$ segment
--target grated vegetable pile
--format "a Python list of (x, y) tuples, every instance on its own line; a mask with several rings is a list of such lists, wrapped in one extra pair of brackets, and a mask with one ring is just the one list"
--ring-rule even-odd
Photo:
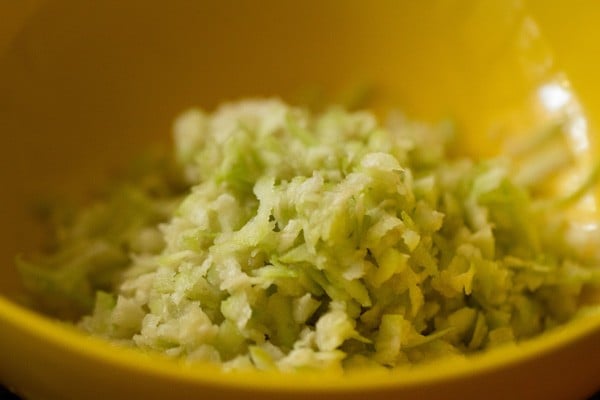
[(476, 352), (534, 336), (575, 316), (585, 287), (599, 284), (599, 274), (563, 240), (566, 223), (556, 211), (510, 180), (511, 163), (503, 158), (479, 161), (448, 156), (447, 149), (454, 137), (452, 124), (426, 124), (395, 116), (385, 128), (368, 112), (348, 112), (336, 107), (318, 115), (274, 100), (248, 100), (224, 105), (212, 114), (194, 108), (180, 116), (175, 123), (174, 165), (160, 161), (132, 179), (115, 184), (102, 199), (76, 213), (54, 218), (55, 236), (51, 254), (17, 261), (25, 284), (49, 311), (78, 318), (77, 324), (87, 332), (127, 345), (187, 360), (221, 363), (225, 369), (252, 368), (290, 371), (321, 368), (394, 367)]

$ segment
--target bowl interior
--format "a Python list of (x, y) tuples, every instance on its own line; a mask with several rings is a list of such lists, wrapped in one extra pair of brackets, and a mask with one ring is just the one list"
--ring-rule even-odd
[[(600, 56), (600, 32), (592, 30), (600, 5), (574, 6), (568, 15), (582, 24), (567, 23), (571, 28), (571, 40), (564, 39), (563, 8), (558, 2), (464, 2), (459, 0), (423, 2), (351, 1), (312, 2), (250, 1), (236, 2), (235, 8), (226, 2), (212, 1), (198, 2), (182, 1), (159, 2), (110, 0), (90, 3), (73, 0), (29, 2), (30, 14), (17, 29), (7, 30), (4, 51), (0, 58), (0, 177), (5, 195), (0, 197), (4, 218), (0, 236), (0, 294), (19, 303), (23, 295), (13, 263), (14, 256), (38, 248), (43, 234), (31, 216), (31, 207), (43, 196), (62, 194), (80, 196), (106, 178), (107, 174), (149, 143), (169, 141), (170, 124), (178, 112), (193, 105), (211, 108), (224, 100), (252, 96), (278, 96), (297, 104), (342, 100), (352, 102), (364, 96), (381, 115), (396, 106), (415, 118), (437, 119), (451, 116), (457, 121), (465, 154), (492, 155), (513, 136), (525, 135), (567, 109), (584, 117), (586, 145), (579, 154), (585, 162), (594, 159), (599, 144), (593, 129), (600, 113), (600, 85), (586, 55)], [(552, 108), (542, 94), (544, 87), (554, 87), (569, 95), (568, 105)], [(590, 221), (597, 216), (596, 196), (588, 213), (577, 214)], [(590, 165), (584, 163), (571, 171), (577, 175)]]

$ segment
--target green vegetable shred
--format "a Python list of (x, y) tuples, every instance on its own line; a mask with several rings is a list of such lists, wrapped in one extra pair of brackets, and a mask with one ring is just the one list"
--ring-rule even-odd
[(385, 127), (369, 112), (350, 112), (335, 107), (318, 115), (274, 100), (247, 100), (222, 106), (212, 114), (194, 108), (175, 120), (173, 162), (154, 162), (135, 178), (114, 185), (105, 197), (67, 217), (53, 219), (56, 231), (50, 254), (17, 260), (26, 286), (49, 311), (75, 320), (82, 330), (126, 345), (191, 361), (207, 361), (221, 364), (226, 369), (252, 368), (291, 371), (331, 368), (342, 370), (361, 366), (390, 368), (435, 360), (450, 355), (465, 355), (531, 337), (572, 318), (580, 307), (582, 292), (600, 282), (599, 271), (565, 241), (567, 223), (561, 213), (512, 180), (509, 159), (471, 160), (447, 155), (455, 135), (451, 123), (427, 124), (397, 116)]

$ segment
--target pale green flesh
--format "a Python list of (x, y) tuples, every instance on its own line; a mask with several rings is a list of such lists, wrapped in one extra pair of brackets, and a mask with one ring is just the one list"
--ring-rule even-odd
[(564, 240), (565, 220), (509, 179), (510, 162), (501, 158), (478, 162), (447, 157), (446, 149), (454, 134), (449, 124), (430, 125), (397, 118), (385, 129), (367, 112), (350, 113), (334, 108), (317, 116), (274, 100), (250, 100), (223, 106), (211, 115), (194, 109), (181, 116), (175, 124), (175, 155), (184, 187), (162, 184), (159, 195), (153, 182), (171, 179), (160, 164), (132, 184), (119, 186), (112, 195), (60, 225), (55, 253), (36, 262), (19, 260), (25, 283), (55, 312), (87, 312), (78, 325), (88, 332), (128, 345), (190, 360), (222, 363), (224, 367), (293, 370), (371, 366), (394, 367), (438, 359), (453, 354), (467, 354), (535, 335), (571, 318), (577, 312), (583, 288), (599, 282), (598, 270), (588, 266)]

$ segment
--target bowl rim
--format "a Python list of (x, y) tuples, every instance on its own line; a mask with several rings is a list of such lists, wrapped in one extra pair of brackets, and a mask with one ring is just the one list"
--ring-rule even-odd
[(88, 335), (67, 323), (53, 319), (14, 302), (0, 294), (0, 324), (9, 324), (22, 332), (42, 340), (62, 351), (69, 352), (90, 362), (101, 363), (126, 371), (135, 371), (140, 374), (172, 381), (177, 381), (194, 386), (208, 386), (259, 391), (298, 392), (333, 391), (337, 392), (374, 389), (405, 388), (468, 378), (513, 366), (559, 349), (600, 331), (600, 306), (592, 306), (589, 311), (571, 321), (523, 342), (502, 346), (474, 355), (448, 358), (416, 367), (398, 368), (393, 370), (367, 369), (346, 373), (328, 370), (322, 371), (294, 373), (275, 371), (242, 370), (224, 371), (218, 364), (204, 363), (187, 364), (183, 361), (133, 348), (119, 347), (106, 340)]

